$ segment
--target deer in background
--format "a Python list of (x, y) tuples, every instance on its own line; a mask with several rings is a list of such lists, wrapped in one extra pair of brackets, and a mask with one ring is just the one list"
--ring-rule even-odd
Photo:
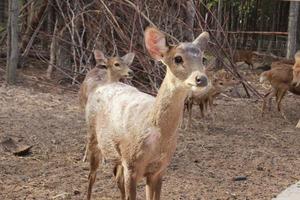
[(193, 105), (198, 105), (200, 109), (201, 117), (204, 117), (204, 112), (208, 110), (208, 107), (210, 110), (209, 115), (210, 113), (212, 117), (214, 120), (213, 113), (213, 102), (216, 97), (223, 92), (225, 92), (228, 87), (232, 87), (237, 85), (241, 82), (237, 80), (232, 76), (232, 75), (227, 72), (223, 70), (221, 70), (215, 73), (213, 72), (207, 72), (209, 78), (210, 78), (211, 82), (206, 88), (206, 89), (200, 92), (191, 92), (189, 96), (187, 98), (185, 104), (185, 110), (187, 110), (188, 114), (188, 128), (189, 126), (190, 128), (192, 119), (191, 120), (192, 113), (192, 109)]
[(86, 117), (90, 139), (89, 145), (90, 157), (90, 169), (87, 199), (91, 199), (92, 187), (96, 178), (96, 172), (101, 159), (109, 160), (115, 163), (114, 173), (116, 176), (116, 181), (121, 192), (122, 199), (131, 200), (136, 200), (136, 188), (137, 184), (141, 179), (146, 178), (146, 200), (159, 200), (160, 198), (162, 183), (162, 178), (168, 166), (175, 151), (178, 135), (177, 131), (178, 127), (181, 122), (184, 105), (184, 101), (189, 91), (201, 91), (207, 86), (208, 80), (203, 66), (202, 59), (203, 50), (208, 42), (209, 36), (207, 32), (203, 33), (192, 42), (184, 43), (180, 43), (174, 46), (169, 46), (166, 42), (166, 37), (162, 32), (153, 27), (148, 27), (145, 31), (144, 35), (145, 39), (145, 45), (152, 58), (165, 64), (166, 68), (166, 74), (156, 97), (141, 92), (134, 87), (119, 82), (115, 83), (98, 86), (88, 99), (86, 110)]
[(253, 59), (252, 61), (254, 54), (252, 51), (248, 50), (236, 50), (233, 55), (233, 60), (235, 63), (238, 62), (245, 62), (250, 68), (251, 69), (253, 70), (254, 66), (253, 63)]
[[(276, 63), (272, 63), (272, 69), (264, 72), (260, 75), (260, 82), (262, 83), (268, 80), (272, 87), (271, 91), (265, 94), (262, 109), (262, 115), (264, 115), (265, 110), (267, 102), (269, 102), (269, 107), (271, 104), (271, 99), (274, 95), (276, 98), (277, 110), (279, 111), (284, 119), (286, 119), (286, 117), (283, 112), (281, 108), (281, 102), (287, 91), (289, 91), (293, 93), (293, 94), (300, 95), (300, 85), (296, 83), (298, 82), (293, 83), (294, 78), (293, 77), (293, 66), (291, 65), (278, 62), (274, 62)], [(295, 58), (296, 62), (294, 66), (297, 64), (297, 60), (299, 60), (298, 56), (296, 53)]]
[[(91, 70), (86, 74), (85, 78), (80, 87), (79, 94), (79, 101), (80, 107), (84, 110), (89, 95), (94, 89), (94, 88), (100, 84), (102, 85), (108, 83), (118, 82), (122, 78), (131, 78), (133, 75), (133, 71), (129, 67), (132, 63), (135, 56), (135, 53), (129, 53), (122, 57), (117, 56), (108, 58), (104, 55), (102, 51), (98, 50), (94, 50), (94, 55), (96, 62), (96, 67)], [(105, 69), (98, 67), (104, 65)]]
[[(133, 53), (129, 53), (122, 57), (117, 56), (115, 57), (111, 57), (107, 58), (100, 50), (95, 50), (94, 55), (96, 62), (96, 67), (89, 71), (80, 87), (79, 94), (79, 101), (80, 107), (83, 111), (85, 109), (86, 105), (89, 95), (93, 92), (95, 88), (101, 85), (117, 82), (122, 78), (131, 78), (133, 75), (133, 71), (128, 67), (132, 64), (135, 54)], [(83, 162), (87, 160), (88, 149), (86, 145), (85, 153), (83, 158)], [(100, 65), (105, 67), (105, 69), (98, 68)]]

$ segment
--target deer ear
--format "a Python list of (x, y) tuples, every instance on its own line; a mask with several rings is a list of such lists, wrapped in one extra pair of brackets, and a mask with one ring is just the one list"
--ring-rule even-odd
[(164, 55), (168, 50), (169, 49), (166, 43), (166, 38), (164, 34), (157, 29), (153, 27), (149, 27), (145, 29), (144, 35), (145, 45), (151, 57), (159, 61), (163, 58)]
[(130, 66), (132, 63), (135, 56), (135, 53), (129, 53), (120, 58), (125, 62), (126, 65)]
[(96, 64), (99, 65), (105, 65), (105, 67), (107, 63), (107, 59), (102, 51), (98, 50), (94, 50), (94, 57), (96, 61)]
[(209, 39), (209, 33), (207, 32), (202, 32), (193, 42), (193, 44), (197, 45), (203, 52), (207, 47), (207, 46)]

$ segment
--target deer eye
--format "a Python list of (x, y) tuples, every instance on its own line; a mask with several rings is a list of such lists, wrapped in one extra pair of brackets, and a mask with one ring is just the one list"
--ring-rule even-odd
[(181, 56), (176, 56), (174, 59), (175, 63), (178, 64), (182, 64), (183, 62), (183, 60)]
[(119, 63), (115, 63), (114, 66), (119, 67), (121, 65)]

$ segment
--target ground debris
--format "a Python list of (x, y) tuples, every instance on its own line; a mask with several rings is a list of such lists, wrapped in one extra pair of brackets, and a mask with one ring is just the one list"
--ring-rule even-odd
[(11, 138), (7, 138), (0, 142), (0, 146), (2, 147), (3, 151), (12, 153), (13, 154), (17, 156), (26, 156), (30, 154), (30, 150), (32, 147), (33, 146), (21, 144), (17, 142)]

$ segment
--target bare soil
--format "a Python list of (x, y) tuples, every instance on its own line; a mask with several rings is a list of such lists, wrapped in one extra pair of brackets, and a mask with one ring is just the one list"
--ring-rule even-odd
[[(275, 109), (262, 117), (260, 112), (261, 100), (219, 97), (215, 104), (215, 121), (208, 117), (201, 119), (197, 107), (194, 108), (193, 126), (187, 130), (181, 129), (177, 150), (164, 178), (162, 194), (162, 199), (179, 200), (227, 200), (231, 199), (246, 200), (270, 200), (286, 187), (300, 179), (300, 130), (295, 129), (296, 122), (300, 117), (300, 98), (289, 94), (284, 100), (283, 105), (288, 121), (285, 121)], [(76, 93), (51, 82), (44, 84), (39, 77), (29, 80), (29, 74), (23, 73), (22, 82), (15, 86), (6, 86), (1, 80), (0, 95), (0, 141), (9, 137), (22, 144), (33, 145), (30, 155), (19, 157), (0, 149), (0, 199), (6, 200), (33, 199), (84, 199), (86, 194), (89, 168), (88, 163), (81, 162), (84, 152), (86, 130), (83, 113), (78, 109)], [(121, 199), (112, 175), (112, 169), (108, 166), (103, 166), (98, 172), (98, 176), (94, 187), (93, 198), (98, 200)], [(144, 182), (138, 186), (138, 199), (145, 199)], [(253, 83), (263, 91), (265, 90), (255, 82), (257, 75), (252, 75)], [(237, 181), (233, 179), (240, 176), (245, 176), (247, 180)]]

